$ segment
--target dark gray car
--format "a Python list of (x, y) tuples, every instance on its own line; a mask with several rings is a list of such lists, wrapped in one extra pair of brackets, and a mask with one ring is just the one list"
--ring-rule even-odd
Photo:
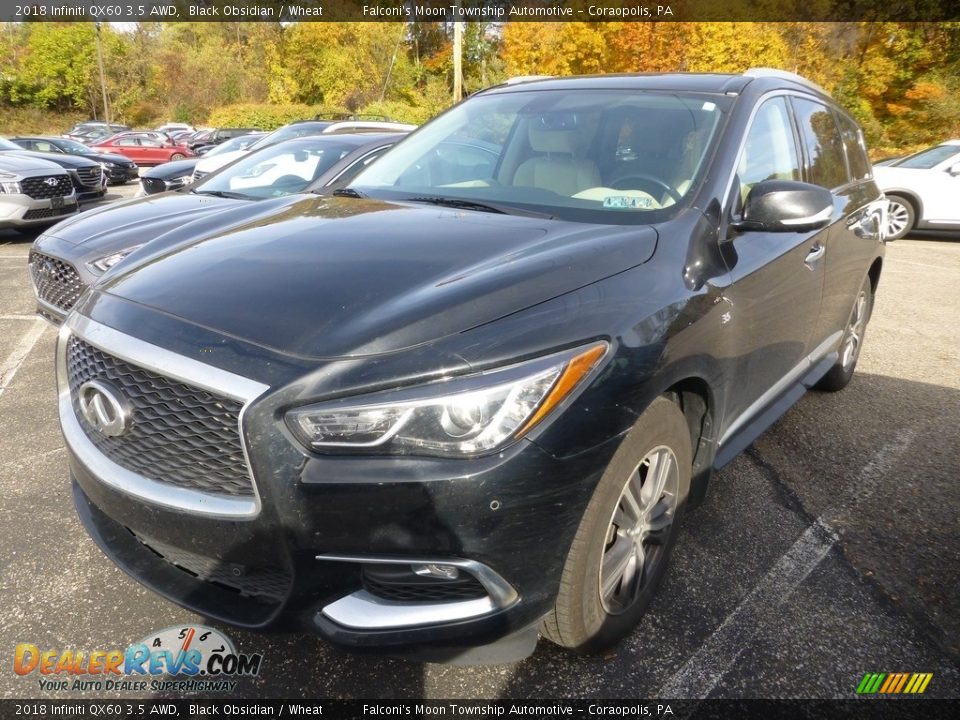
[(309, 136), (272, 145), (250, 154), (208, 176), (192, 187), (147, 196), (94, 209), (50, 229), (35, 241), (29, 261), (37, 296), (38, 314), (57, 324), (63, 319), (86, 288), (111, 267), (149, 241), (193, 228), (198, 232), (207, 227), (221, 228), (235, 221), (248, 219), (274, 203), (255, 202), (283, 198), (294, 193), (331, 191), (349, 182), (356, 174), (403, 137), (403, 133)]

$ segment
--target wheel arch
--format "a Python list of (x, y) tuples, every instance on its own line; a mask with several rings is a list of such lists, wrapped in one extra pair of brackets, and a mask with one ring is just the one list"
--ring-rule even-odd
[(870, 278), (872, 291), (875, 295), (877, 290), (882, 269), (883, 260), (881, 257), (877, 257), (873, 262), (868, 272), (868, 277)]
[(915, 213), (915, 223), (920, 222), (923, 218), (923, 204), (918, 194), (914, 191), (904, 188), (897, 187), (893, 188), (883, 189), (884, 195), (895, 195), (903, 198), (909, 201), (913, 205)]
[(716, 404), (713, 391), (708, 382), (701, 377), (690, 376), (676, 381), (661, 394), (676, 404), (685, 417), (690, 435), (693, 454), (693, 465), (691, 469), (691, 484), (688, 499), (688, 506), (696, 506), (703, 501), (709, 481), (712, 477), (713, 463), (716, 447), (714, 432), (716, 420)]

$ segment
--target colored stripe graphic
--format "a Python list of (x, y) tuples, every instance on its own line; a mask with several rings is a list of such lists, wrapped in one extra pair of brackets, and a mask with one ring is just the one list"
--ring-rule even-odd
[(856, 694), (923, 694), (933, 677), (933, 673), (866, 673), (863, 677), (856, 690)]

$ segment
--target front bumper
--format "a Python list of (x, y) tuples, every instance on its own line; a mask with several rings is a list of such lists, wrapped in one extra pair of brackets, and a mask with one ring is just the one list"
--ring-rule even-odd
[[(51, 198), (35, 199), (23, 194), (0, 194), (0, 228), (7, 227), (15, 228), (48, 225), (55, 221), (76, 213), (79, 207), (75, 194), (64, 198)], [(58, 200), (63, 202), (57, 208)]]
[[(499, 455), (471, 460), (308, 456), (287, 439), (269, 403), (269, 394), (250, 385), (239, 420), (256, 494), (247, 504), (226, 505), (197, 495), (173, 497), (163, 482), (141, 481), (100, 454), (80, 428), (70, 397), (64, 347), (70, 332), (129, 361), (154, 364), (153, 371), (214, 386), (221, 371), (204, 372), (197, 363), (125, 336), (129, 345), (117, 347), (118, 335), (73, 314), (62, 331), (57, 355), (61, 421), (68, 448), (78, 514), (97, 544), (128, 574), (177, 604), (221, 621), (253, 629), (285, 623), (312, 630), (335, 644), (357, 650), (442, 659), (528, 631), (551, 609), (568, 549), (592, 490), (614, 449), (613, 442), (570, 459), (555, 459), (530, 442), (521, 441)], [(367, 575), (381, 565), (404, 568), (430, 563), (448, 564), (476, 580), (486, 592), (463, 600), (385, 597), (367, 583)]]
[(105, 173), (109, 184), (123, 184), (139, 178), (139, 167), (135, 164), (128, 166), (117, 166), (105, 169)]

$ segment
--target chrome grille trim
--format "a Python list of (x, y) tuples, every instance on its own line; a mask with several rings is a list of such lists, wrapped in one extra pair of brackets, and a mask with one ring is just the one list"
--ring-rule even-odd
[[(69, 263), (49, 255), (31, 249), (28, 262), (36, 294), (39, 300), (54, 307), (61, 313), (68, 312), (87, 288), (75, 268)], [(70, 206), (73, 211), (75, 206)]]
[[(238, 520), (251, 520), (260, 513), (261, 503), (242, 430), (245, 414), (251, 402), (267, 390), (268, 386), (245, 377), (202, 363), (133, 337), (73, 312), (60, 330), (57, 347), (57, 371), (59, 416), (65, 440), (77, 459), (100, 481), (116, 490), (159, 506), (201, 516)], [(69, 384), (67, 365), (67, 344), (72, 335), (102, 351), (119, 359), (170, 379), (242, 402), (238, 430), (244, 458), (254, 496), (230, 496), (207, 493), (166, 484), (140, 475), (114, 462), (101, 452), (87, 436), (75, 414)]]

